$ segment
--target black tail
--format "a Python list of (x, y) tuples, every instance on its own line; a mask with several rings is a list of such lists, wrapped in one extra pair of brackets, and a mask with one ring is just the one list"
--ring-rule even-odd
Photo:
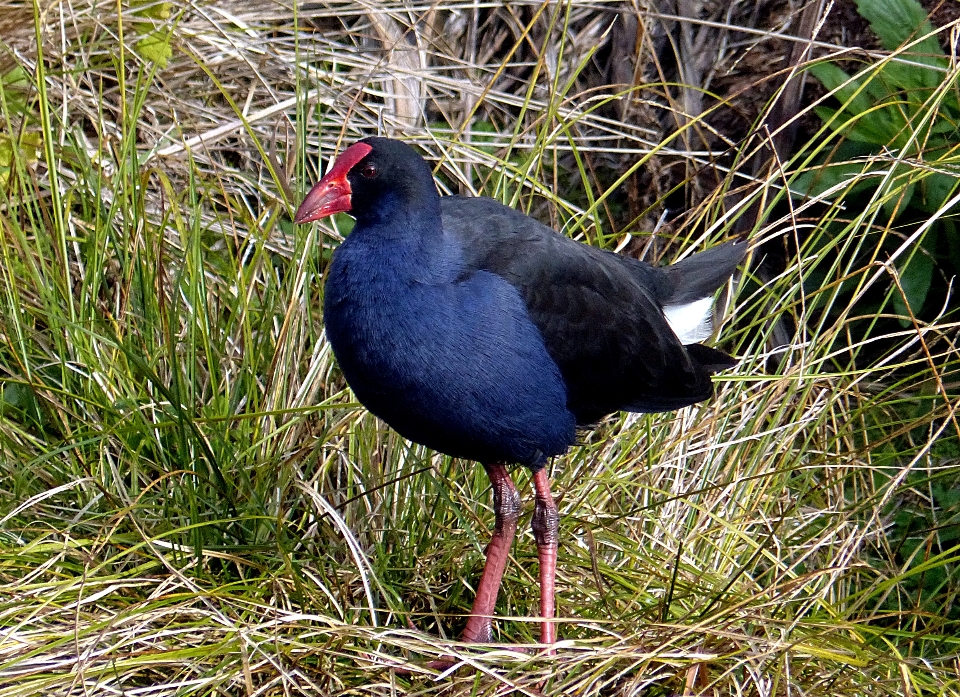
[(662, 305), (681, 305), (699, 300), (710, 296), (731, 277), (736, 268), (743, 260), (748, 250), (748, 242), (738, 239), (703, 251), (663, 269), (670, 281), (670, 289), (668, 294), (660, 299)]
[(705, 346), (701, 344), (689, 344), (684, 347), (688, 354), (693, 360), (701, 365), (711, 374), (719, 372), (733, 367), (738, 363), (737, 359), (720, 350)]

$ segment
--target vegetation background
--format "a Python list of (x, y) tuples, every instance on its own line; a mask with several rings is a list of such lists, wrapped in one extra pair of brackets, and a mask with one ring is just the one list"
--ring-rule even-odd
[[(0, 695), (547, 694), (608, 695), (960, 695), (960, 426), (955, 275), (959, 267), (958, 9), (952, 0), (735, 1), (389, 2), (342, 0), (290, 3), (1, 0), (0, 16)], [(320, 304), (324, 268), (350, 220), (295, 230), (290, 216), (301, 195), (343, 145), (371, 133), (393, 134), (422, 146), (445, 190), (492, 195), (585, 242), (664, 262), (746, 231), (754, 250), (749, 268), (726, 292), (716, 321), (719, 345), (743, 357), (738, 368), (717, 378), (717, 399), (671, 415), (623, 415), (602, 424), (551, 469), (562, 515), (558, 592), (561, 640), (555, 658), (457, 643), (493, 517), (484, 471), (406, 443), (353, 402), (324, 340)], [(517, 540), (498, 609), (497, 638), (506, 645), (536, 641), (536, 549), (528, 532)], [(440, 654), (460, 661), (442, 676), (426, 664)]]

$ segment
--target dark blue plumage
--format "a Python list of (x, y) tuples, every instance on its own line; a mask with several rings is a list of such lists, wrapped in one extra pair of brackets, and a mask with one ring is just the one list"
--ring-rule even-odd
[(464, 639), (488, 642), (498, 589), (521, 508), (519, 495), (503, 463), (519, 463), (531, 468), (536, 495), (532, 525), (540, 556), (542, 643), (554, 642), (554, 579), (559, 520), (543, 467), (548, 458), (565, 452), (575, 441), (576, 429), (617, 411), (669, 411), (707, 399), (714, 393), (710, 374), (735, 364), (728, 355), (695, 342), (710, 334), (707, 324), (713, 292), (728, 279), (745, 254), (746, 243), (726, 243), (664, 269), (578, 243), (489, 198), (439, 197), (428, 164), (407, 145), (384, 138), (368, 138), (348, 148), (302, 202), (295, 219), (299, 224), (347, 210), (357, 219), (353, 231), (334, 253), (326, 284), (324, 310), (327, 335), (348, 383), (364, 405), (407, 438), (444, 453), (482, 462), (493, 484), (496, 526)]
[[(501, 277), (486, 271), (465, 272), (464, 252), (458, 241), (443, 233), (438, 217), (411, 217), (402, 229), (380, 221), (372, 223), (362, 219), (336, 252), (328, 276), (324, 308), (327, 335), (346, 378), (360, 401), (405, 437), (447, 454), (485, 462), (515, 462), (539, 467), (545, 458), (564, 452), (575, 440), (575, 418), (566, 406), (566, 391), (561, 374), (529, 317), (519, 292)], [(381, 211), (403, 213), (402, 204), (393, 198)]]
[[(328, 337), (349, 384), (364, 405), (406, 437), (445, 453), (483, 462), (517, 462), (536, 468), (574, 443), (576, 425), (589, 424), (616, 410), (670, 411), (711, 396), (710, 368), (731, 366), (730, 358), (704, 346), (684, 347), (669, 326), (661, 308), (691, 284), (665, 270), (569, 240), (531, 218), (487, 198), (439, 197), (428, 165), (408, 146), (395, 140), (371, 138), (360, 142), (346, 171), (338, 173), (349, 189), (349, 209), (357, 221), (352, 233), (335, 253), (326, 286), (325, 315)], [(712, 293), (741, 259), (746, 245), (727, 245), (722, 265), (712, 264), (701, 297)]]

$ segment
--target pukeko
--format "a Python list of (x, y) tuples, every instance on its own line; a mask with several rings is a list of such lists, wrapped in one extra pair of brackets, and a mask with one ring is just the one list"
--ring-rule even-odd
[(575, 444), (578, 429), (617, 411), (664, 412), (700, 402), (714, 395), (710, 374), (736, 364), (729, 355), (697, 343), (709, 336), (713, 295), (743, 259), (748, 245), (740, 240), (723, 244), (663, 268), (579, 243), (488, 197), (439, 196), (430, 167), (413, 148), (397, 140), (371, 136), (350, 146), (305, 197), (294, 219), (303, 224), (343, 211), (357, 219), (354, 229), (333, 255), (323, 301), (327, 336), (347, 381), (361, 403), (406, 438), (446, 454), (481, 462), (492, 484), (496, 522), (475, 600), (462, 639), (489, 643), (496, 599), (521, 510), (521, 499), (506, 466), (519, 463), (532, 470), (535, 499), (532, 527), (538, 550), (541, 592), (541, 643), (552, 644), (556, 638), (554, 588), (559, 518), (543, 465)]

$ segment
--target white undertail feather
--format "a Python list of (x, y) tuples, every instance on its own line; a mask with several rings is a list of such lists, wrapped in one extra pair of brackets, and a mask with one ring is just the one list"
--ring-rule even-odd
[(680, 305), (669, 305), (664, 307), (663, 311), (667, 321), (673, 331), (684, 345), (697, 343), (708, 338), (712, 332), (712, 316), (713, 296)]

